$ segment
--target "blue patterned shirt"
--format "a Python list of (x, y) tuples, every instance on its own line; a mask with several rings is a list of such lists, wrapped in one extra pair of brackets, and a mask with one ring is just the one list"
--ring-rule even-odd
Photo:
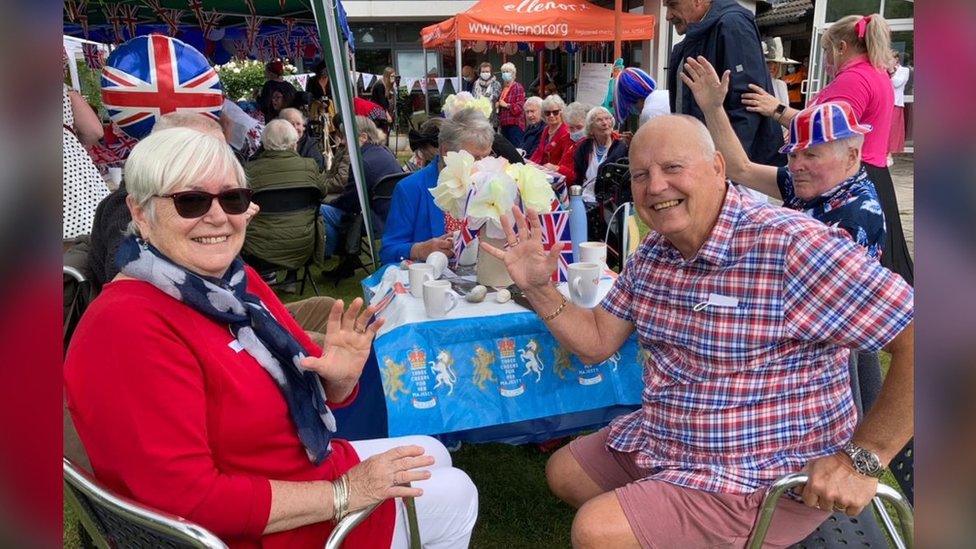
[(880, 261), (886, 228), (884, 217), (876, 189), (863, 166), (858, 173), (839, 184), (827, 192), (811, 200), (802, 200), (795, 195), (793, 174), (786, 168), (778, 168), (777, 182), (786, 208), (801, 211), (829, 226), (844, 229), (856, 243), (866, 249), (868, 256)]

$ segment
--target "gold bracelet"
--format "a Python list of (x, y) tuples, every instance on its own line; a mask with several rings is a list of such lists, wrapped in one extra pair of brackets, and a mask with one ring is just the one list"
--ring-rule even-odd
[(542, 316), (543, 321), (549, 321), (553, 319), (563, 312), (568, 303), (568, 301), (565, 297), (560, 294), (562, 301), (560, 305), (551, 313), (547, 315)]

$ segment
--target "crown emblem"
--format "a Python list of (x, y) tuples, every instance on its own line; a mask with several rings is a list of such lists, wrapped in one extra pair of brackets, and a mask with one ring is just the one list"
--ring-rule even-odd
[(514, 357), (516, 345), (514, 339), (510, 338), (504, 338), (497, 341), (497, 346), (502, 357)]
[(415, 346), (412, 351), (408, 355), (408, 359), (413, 369), (418, 369), (426, 367), (426, 352), (422, 349)]

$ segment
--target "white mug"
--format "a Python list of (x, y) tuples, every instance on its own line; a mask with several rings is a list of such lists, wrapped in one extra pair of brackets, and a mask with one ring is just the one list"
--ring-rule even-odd
[(423, 284), (423, 300), (427, 316), (431, 318), (441, 318), (458, 305), (458, 296), (453, 290), (449, 281), (445, 280), (431, 280)]
[(600, 264), (606, 269), (607, 253), (607, 245), (603, 242), (584, 242), (579, 245), (579, 262), (591, 262)]
[(579, 262), (568, 265), (568, 284), (571, 301), (577, 305), (586, 308), (594, 308), (597, 304), (597, 293), (602, 269), (602, 265), (594, 262)]
[(434, 266), (424, 263), (413, 263), (408, 268), (410, 291), (411, 295), (418, 298), (423, 298), (423, 284), (428, 281), (434, 280)]
[(440, 278), (444, 270), (448, 264), (448, 258), (442, 251), (435, 251), (429, 254), (425, 262), (429, 265), (433, 266), (433, 277), (435, 280)]
[(122, 181), (123, 173), (121, 167), (110, 166), (108, 169), (108, 181), (110, 185), (113, 189), (117, 189)]

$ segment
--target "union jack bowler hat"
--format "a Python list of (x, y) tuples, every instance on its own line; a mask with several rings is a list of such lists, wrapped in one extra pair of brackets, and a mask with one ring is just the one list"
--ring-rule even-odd
[(826, 143), (843, 139), (857, 135), (864, 135), (871, 131), (873, 127), (858, 122), (849, 103), (842, 101), (824, 103), (806, 108), (796, 115), (791, 122), (788, 143), (780, 149), (780, 153), (791, 153)]
[(148, 135), (160, 117), (171, 112), (197, 112), (217, 121), (223, 104), (223, 91), (218, 76), (204, 55), (191, 46), (179, 40), (158, 33), (134, 38), (117, 47), (106, 61), (101, 73), (101, 89), (103, 102), (111, 119), (129, 136), (139, 140)]

